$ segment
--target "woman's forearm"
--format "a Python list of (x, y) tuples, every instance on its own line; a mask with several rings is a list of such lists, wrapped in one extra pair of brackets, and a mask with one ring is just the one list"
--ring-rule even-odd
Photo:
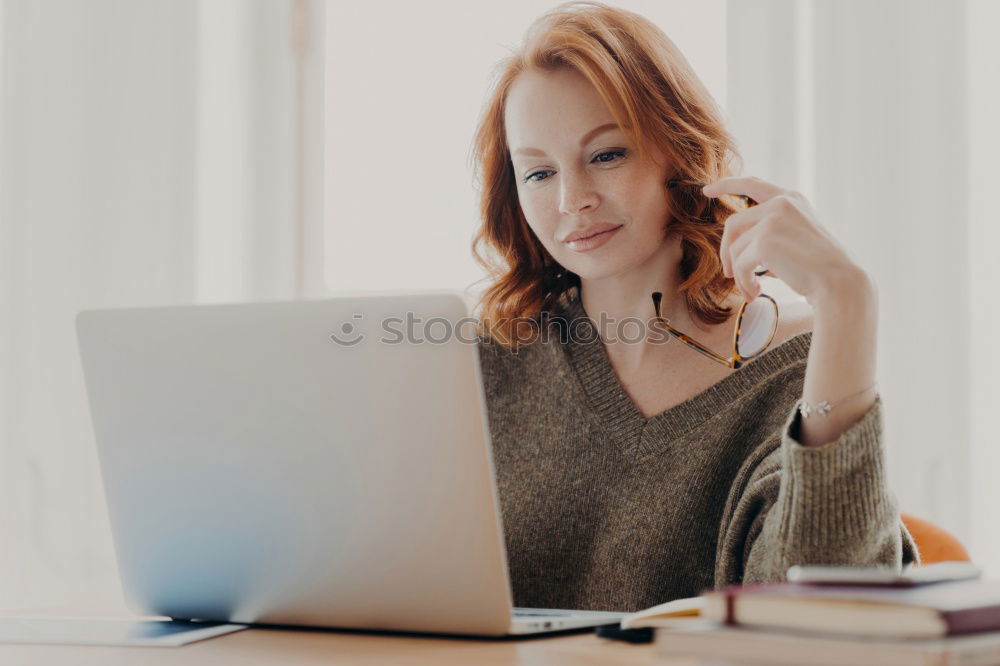
[[(814, 312), (812, 338), (804, 383), (802, 399), (811, 406), (825, 400), (835, 406), (826, 414), (813, 413), (807, 418), (801, 418), (800, 442), (807, 446), (819, 446), (833, 441), (864, 415), (873, 406), (877, 393), (875, 388), (854, 396), (876, 382), (877, 315), (878, 308), (876, 287), (862, 270), (847, 270), (822, 293), (809, 300)], [(838, 402), (855, 395), (842, 403)]]

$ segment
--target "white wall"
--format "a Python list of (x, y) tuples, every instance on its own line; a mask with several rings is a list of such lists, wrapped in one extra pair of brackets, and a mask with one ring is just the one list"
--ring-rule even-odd
[[(322, 167), (322, 3), (302, 0), (89, 0), (2, 0), (0, 28), (0, 539), (0, 598), (4, 607), (55, 606), (119, 607), (121, 598), (73, 326), (74, 315), (83, 308), (293, 297), (316, 291), (322, 280), (318, 268)], [(306, 30), (298, 37), (292, 27), (296, 17), (306, 18)]]
[[(471, 257), (470, 244), (478, 224), (477, 202), (469, 156), (474, 131), (496, 63), (518, 46), (529, 23), (559, 2), (469, 2), (465, 0), (429, 0), (421, 3), (369, 4), (357, 2), (330, 3), (327, 14), (328, 68), (327, 72), (326, 281), (331, 290), (415, 288), (464, 288), (483, 276)], [(691, 2), (646, 0), (613, 3), (651, 18), (676, 42), (721, 105), (725, 103), (724, 1)]]
[(970, 232), (967, 239), (968, 267), (967, 279), (971, 321), (952, 330), (953, 344), (966, 347), (971, 365), (970, 405), (971, 485), (971, 544), (973, 559), (982, 563), (993, 576), (1000, 576), (1000, 446), (997, 415), (1000, 404), (1000, 355), (994, 352), (1000, 326), (1000, 261), (996, 258), (1000, 244), (1000, 216), (995, 195), (1000, 171), (1000, 88), (997, 75), (1000, 70), (1000, 46), (997, 41), (996, 28), (1000, 23), (1000, 4), (991, 0), (969, 0), (965, 18), (968, 35), (966, 43), (967, 80), (969, 105), (967, 110), (969, 163), (968, 180), (961, 192), (966, 196)]
[(93, 599), (96, 603), (117, 601), (117, 577), (74, 336), (73, 317), (77, 308), (129, 303), (166, 303), (192, 298), (193, 181), (181, 174), (190, 174), (195, 100), (190, 74), (195, 67), (194, 2), (77, 2), (42, 0), (4, 3), (3, 52), (2, 181), (0, 185), (0, 233), (5, 250), (0, 275), (6, 293), (0, 314), (4, 339), (1, 358), (4, 414), (0, 439), (0, 529), (5, 545), (0, 551), (0, 596), (6, 605)]

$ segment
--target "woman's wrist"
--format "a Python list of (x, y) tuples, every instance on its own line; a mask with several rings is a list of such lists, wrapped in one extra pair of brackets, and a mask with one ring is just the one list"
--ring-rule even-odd
[(813, 309), (815, 317), (832, 317), (856, 319), (873, 318), (877, 317), (878, 299), (876, 286), (867, 273), (857, 266), (849, 266), (835, 272), (832, 278), (827, 279), (817, 293), (807, 299)]
[(863, 390), (875, 383), (877, 346), (877, 295), (873, 282), (860, 268), (846, 269), (810, 302), (814, 310), (813, 333), (803, 390), (802, 400), (809, 405), (817, 405), (825, 401), (831, 404), (843, 400), (835, 409), (816, 418), (803, 419), (801, 426), (801, 443), (807, 446), (822, 445), (835, 439), (861, 417), (871, 407), (877, 392), (866, 391), (856, 398), (844, 399)]

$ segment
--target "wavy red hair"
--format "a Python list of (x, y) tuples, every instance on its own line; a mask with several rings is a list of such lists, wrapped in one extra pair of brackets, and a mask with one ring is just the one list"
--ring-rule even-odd
[[(649, 147), (657, 147), (677, 172), (671, 176), (711, 182), (731, 174), (741, 160), (717, 106), (677, 47), (654, 23), (635, 13), (597, 2), (565, 2), (540, 17), (529, 28), (521, 48), (501, 62), (474, 139), (472, 157), (481, 189), (479, 206), (482, 223), (472, 243), (473, 255), (492, 281), (479, 298), (480, 335), (507, 347), (515, 348), (524, 341), (517, 331), (526, 318), (537, 321), (543, 311), (551, 311), (568, 290), (581, 284), (578, 276), (562, 268), (543, 247), (528, 225), (520, 207), (504, 123), (506, 97), (515, 78), (526, 70), (550, 71), (570, 67), (583, 75), (596, 89), (627, 137), (636, 145), (641, 160), (649, 156)], [(664, 230), (682, 238), (681, 272), (684, 279), (680, 287), (694, 316), (709, 324), (722, 323), (734, 313), (722, 304), (735, 290), (735, 281), (724, 277), (718, 254), (725, 219), (734, 209), (720, 200), (710, 200), (689, 188), (669, 189), (669, 216)]]

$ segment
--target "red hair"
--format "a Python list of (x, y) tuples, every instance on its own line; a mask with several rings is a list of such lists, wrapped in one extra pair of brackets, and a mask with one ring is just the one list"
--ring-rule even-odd
[[(650, 146), (658, 149), (677, 170), (672, 176), (711, 182), (731, 174), (731, 164), (741, 162), (733, 139), (724, 126), (721, 112), (677, 47), (656, 25), (638, 14), (596, 2), (564, 2), (531, 24), (520, 50), (498, 64), (498, 74), (475, 135), (472, 155), (481, 189), (479, 206), (482, 223), (471, 246), (474, 256), (492, 281), (480, 298), (481, 335), (507, 347), (516, 348), (522, 341), (516, 333), (517, 323), (527, 318), (537, 321), (542, 311), (551, 310), (569, 289), (580, 284), (579, 277), (561, 267), (544, 248), (529, 227), (521, 209), (503, 120), (508, 92), (515, 78), (525, 70), (550, 71), (568, 67), (580, 73), (594, 86), (626, 136), (637, 146), (640, 159), (648, 158)], [(719, 251), (725, 218), (734, 210), (720, 200), (707, 199), (697, 189), (683, 188), (669, 190), (670, 217), (664, 228), (682, 239), (681, 273), (684, 279), (680, 287), (693, 314), (706, 323), (720, 323), (731, 317), (733, 309), (722, 305), (735, 289), (734, 279), (723, 277)]]

